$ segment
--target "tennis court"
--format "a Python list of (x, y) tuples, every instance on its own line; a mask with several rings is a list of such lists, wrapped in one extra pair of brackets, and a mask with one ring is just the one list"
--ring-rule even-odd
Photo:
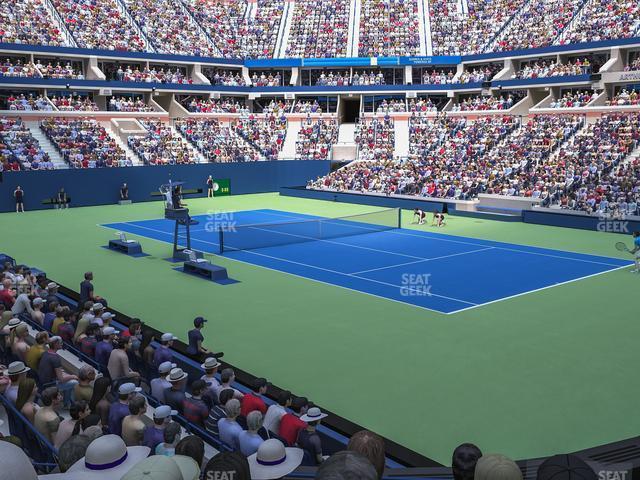
[[(448, 235), (427, 226), (424, 231), (399, 228), (398, 209), (390, 209), (342, 218), (327, 218), (276, 210), (262, 209), (192, 217), (200, 223), (191, 227), (192, 249), (219, 254), (224, 257), (324, 283), (446, 314), (450, 314), (626, 267), (633, 262), (614, 258)], [(116, 230), (171, 243), (175, 223), (164, 218), (102, 225)], [(239, 280), (250, 283), (249, 278)]]

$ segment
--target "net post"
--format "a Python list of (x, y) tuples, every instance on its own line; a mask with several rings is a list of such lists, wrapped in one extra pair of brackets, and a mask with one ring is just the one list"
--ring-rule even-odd
[(219, 253), (222, 254), (223, 254), (224, 246), (224, 242), (223, 244), (224, 239), (223, 234), (223, 229), (221, 228), (220, 227), (218, 231), (219, 237)]
[(400, 229), (401, 227), (401, 215), (402, 209), (400, 208), (398, 208), (398, 221), (397, 228)]

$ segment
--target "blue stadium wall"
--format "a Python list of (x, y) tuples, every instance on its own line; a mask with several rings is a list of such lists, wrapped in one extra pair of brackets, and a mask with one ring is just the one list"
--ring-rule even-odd
[(62, 186), (66, 190), (72, 202), (71, 207), (113, 204), (119, 200), (119, 188), (124, 181), (129, 185), (131, 200), (135, 202), (159, 200), (151, 197), (151, 193), (158, 191), (159, 186), (169, 180), (186, 182), (185, 188), (199, 188), (206, 189), (206, 180), (210, 174), (217, 179), (230, 179), (232, 194), (242, 194), (272, 192), (278, 191), (280, 187), (303, 185), (309, 180), (327, 174), (330, 169), (330, 161), (285, 161), (184, 165), (117, 168), (85, 169), (75, 169), (48, 171), (5, 172), (0, 187), (0, 211), (15, 211), (13, 192), (18, 184), (25, 192), (25, 209), (30, 210), (53, 208), (49, 205), (43, 205), (42, 200), (53, 197)]

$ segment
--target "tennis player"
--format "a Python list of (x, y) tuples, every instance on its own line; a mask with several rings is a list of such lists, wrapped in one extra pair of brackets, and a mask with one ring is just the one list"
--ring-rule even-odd
[(630, 271), (633, 273), (640, 273), (640, 231), (633, 232), (634, 246), (633, 250), (630, 252), (635, 255), (635, 264), (636, 268)]
[(434, 226), (440, 227), (445, 225), (445, 217), (444, 213), (440, 213), (437, 209), (434, 213), (432, 223), (431, 225)]
[(425, 223), (426, 215), (426, 214), (423, 210), (419, 208), (415, 208), (414, 211), (414, 223), (417, 215), (418, 219), (418, 224), (421, 225)]

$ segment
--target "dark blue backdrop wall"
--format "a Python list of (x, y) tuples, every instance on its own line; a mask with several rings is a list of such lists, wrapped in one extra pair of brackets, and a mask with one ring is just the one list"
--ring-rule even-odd
[(12, 194), (18, 184), (25, 192), (25, 209), (32, 210), (52, 207), (43, 205), (41, 201), (54, 195), (63, 186), (72, 200), (71, 206), (86, 206), (117, 203), (119, 196), (119, 188), (124, 181), (129, 185), (130, 197), (134, 202), (160, 200), (150, 196), (151, 192), (158, 191), (159, 186), (170, 178), (174, 181), (186, 181), (186, 188), (206, 188), (206, 180), (209, 175), (221, 179), (228, 178), (231, 182), (231, 194), (240, 194), (270, 192), (277, 191), (280, 187), (304, 185), (308, 180), (328, 173), (330, 169), (330, 161), (283, 161), (161, 166), (90, 169), (75, 169), (47, 171), (5, 172), (0, 187), (0, 211), (15, 211), (15, 202)]

